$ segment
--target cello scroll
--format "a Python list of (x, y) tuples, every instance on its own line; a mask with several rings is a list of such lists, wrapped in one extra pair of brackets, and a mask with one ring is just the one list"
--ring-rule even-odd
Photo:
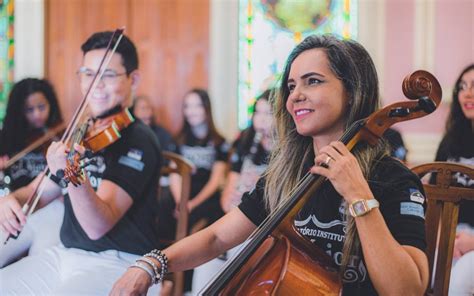
[(402, 84), (402, 88), (404, 95), (411, 101), (402, 101), (391, 104), (376, 112), (367, 118), (361, 136), (368, 142), (373, 145), (381, 138), (386, 130), (391, 126), (396, 123), (418, 118), (425, 116), (433, 112), (440, 104), (442, 96), (441, 86), (435, 77), (429, 72), (422, 70), (418, 70), (405, 77)]

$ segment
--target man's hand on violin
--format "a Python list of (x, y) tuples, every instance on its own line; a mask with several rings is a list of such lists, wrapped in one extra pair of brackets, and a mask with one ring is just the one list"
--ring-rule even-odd
[(0, 200), (0, 230), (5, 233), (11, 234), (16, 236), (18, 232), (22, 229), (26, 222), (26, 217), (23, 212), (20, 204), (14, 195), (10, 194)]
[(357, 160), (342, 142), (338, 141), (336, 142), (332, 142), (327, 146), (323, 147), (315, 157), (315, 163), (316, 165), (311, 168), (311, 173), (321, 175), (329, 179), (336, 190), (349, 204), (358, 199), (369, 199), (374, 197), (364, 177)]
[(48, 166), (51, 172), (55, 175), (58, 170), (63, 170), (66, 168), (67, 160), (67, 154), (69, 151), (68, 147), (63, 143), (61, 142), (52, 142), (47, 151), (46, 156)]
[[(67, 155), (70, 150), (67, 145), (61, 142), (52, 142), (47, 151), (46, 156), (48, 166), (50, 170), (55, 175), (59, 169), (64, 170), (67, 165)], [(85, 151), (85, 148), (77, 144), (74, 144), (74, 149), (80, 154), (78, 155), (83, 155)]]

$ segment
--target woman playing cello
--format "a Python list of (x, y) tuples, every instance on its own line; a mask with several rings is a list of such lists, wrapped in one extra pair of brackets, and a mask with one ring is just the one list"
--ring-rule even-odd
[[(145, 259), (152, 260), (158, 267), (158, 273), (189, 269), (205, 262), (240, 243), (270, 214), (281, 204), (301, 177), (309, 170), (313, 173), (327, 177), (328, 180), (301, 211), (294, 223), (299, 232), (332, 257), (333, 261), (339, 265), (344, 295), (421, 295), (426, 288), (428, 276), (428, 265), (424, 251), (424, 198), (420, 191), (422, 186), (417, 177), (399, 162), (390, 158), (383, 142), (374, 147), (359, 144), (352, 153), (338, 140), (352, 123), (373, 113), (378, 107), (378, 81), (374, 65), (366, 50), (355, 41), (341, 40), (331, 36), (310, 36), (298, 45), (290, 55), (283, 76), (279, 95), (274, 104), (277, 132), (276, 146), (272, 153), (268, 169), (252, 191), (245, 194), (240, 205), (209, 227), (161, 251), (150, 252)], [(152, 277), (142, 269), (130, 268), (113, 287), (112, 295), (136, 295), (144, 293), (152, 282)]]

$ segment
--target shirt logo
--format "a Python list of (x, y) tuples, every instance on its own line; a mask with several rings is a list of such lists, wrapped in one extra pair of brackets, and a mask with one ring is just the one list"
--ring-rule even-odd
[(142, 161), (143, 151), (136, 149), (130, 149), (126, 156), (124, 155), (121, 156), (118, 161), (121, 164), (128, 167), (141, 172), (144, 168), (144, 164)]
[(143, 151), (136, 149), (132, 149), (134, 148), (130, 149), (128, 153), (127, 152), (127, 156), (138, 161), (140, 161), (141, 160), (143, 155)]
[(410, 200), (418, 203), (423, 204), (425, 200), (425, 198), (421, 192), (418, 189), (414, 188), (410, 188), (409, 190), (410, 196)]

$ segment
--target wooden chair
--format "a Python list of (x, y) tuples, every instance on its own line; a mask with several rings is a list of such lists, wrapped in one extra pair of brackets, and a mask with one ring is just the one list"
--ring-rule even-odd
[(449, 284), (452, 262), (453, 250), (459, 211), (459, 204), (461, 200), (467, 200), (474, 201), (474, 189), (471, 188), (459, 187), (452, 185), (453, 175), (459, 172), (468, 176), (469, 178), (474, 179), (474, 168), (459, 164), (443, 162), (435, 162), (417, 166), (411, 169), (421, 178), (429, 173), (436, 173), (435, 184), (424, 184), (424, 189), (426, 194), (428, 206), (426, 216), (426, 224), (427, 254), (429, 262), (430, 275), (429, 284), (425, 295), (448, 295)]
[[(163, 166), (161, 172), (162, 175), (168, 175), (172, 173), (175, 173), (181, 176), (181, 192), (179, 208), (179, 215), (177, 222), (175, 241), (177, 241), (188, 235), (188, 215), (187, 204), (190, 196), (192, 163), (181, 156), (175, 153), (164, 151), (162, 153), (165, 160), (167, 160), (168, 165)], [(171, 295), (176, 296), (183, 295), (184, 279), (184, 272), (175, 272), (173, 275), (173, 286)]]

